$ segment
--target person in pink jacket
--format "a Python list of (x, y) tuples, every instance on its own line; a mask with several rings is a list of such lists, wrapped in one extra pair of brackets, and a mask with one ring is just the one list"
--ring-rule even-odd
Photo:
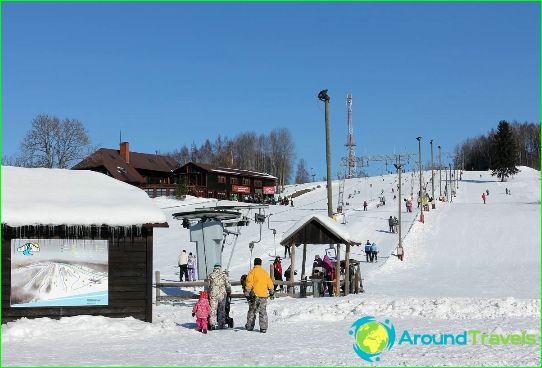
[(208, 299), (208, 294), (205, 290), (200, 292), (200, 297), (198, 301), (194, 306), (192, 312), (192, 317), (196, 316), (197, 331), (202, 332), (206, 335), (208, 328), (208, 318), (211, 312), (210, 305)]

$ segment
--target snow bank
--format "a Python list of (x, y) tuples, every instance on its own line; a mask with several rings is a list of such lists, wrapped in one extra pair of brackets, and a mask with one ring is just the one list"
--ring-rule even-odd
[(517, 299), (513, 298), (499, 299), (453, 298), (415, 298), (367, 297), (356, 295), (352, 295), (341, 299), (327, 298), (297, 300), (293, 303), (287, 300), (279, 300), (275, 303), (271, 303), (269, 308), (270, 320), (299, 322), (304, 321), (326, 321), (351, 320), (363, 315), (384, 316), (392, 318), (402, 318), (417, 317), (430, 319), (459, 320), (477, 318), (488, 318), (493, 319), (513, 317), (540, 317), (540, 299)]
[(107, 176), (93, 171), (10, 167), (2, 166), (2, 223), (15, 227), (30, 225), (96, 225), (125, 226), (150, 223), (166, 223), (166, 216), (160, 209), (156, 207), (146, 193), (140, 189)]
[(2, 326), (2, 342), (7, 342), (31, 340), (35, 338), (54, 339), (60, 333), (65, 336), (73, 334), (74, 337), (85, 335), (93, 334), (98, 336), (106, 334), (111, 337), (123, 335), (141, 334), (152, 335), (164, 333), (161, 326), (144, 322), (131, 317), (121, 318), (113, 318), (101, 316), (79, 315), (81, 316), (65, 317), (58, 320), (47, 318), (43, 318), (29, 319), (25, 317), (13, 322), (10, 322)]

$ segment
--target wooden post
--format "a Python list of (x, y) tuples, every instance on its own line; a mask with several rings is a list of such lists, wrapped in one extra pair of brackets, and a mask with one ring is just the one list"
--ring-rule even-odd
[(337, 244), (336, 265), (335, 269), (336, 285), (336, 296), (340, 296), (341, 295), (340, 288), (340, 244)]
[(345, 289), (345, 295), (346, 297), (349, 293), (350, 285), (349, 266), (350, 250), (350, 245), (348, 242), (346, 245), (345, 264), (345, 277), (344, 281)]
[(359, 269), (357, 269), (355, 273), (354, 280), (355, 280), (354, 291), (357, 295), (360, 291), (360, 280)]
[(305, 272), (306, 268), (305, 267), (306, 259), (307, 245), (305, 244), (304, 243), (303, 248), (302, 266), (301, 280), (303, 280), (305, 276)]
[(156, 288), (155, 286), (156, 292), (156, 303), (155, 301), (156, 306), (160, 305), (160, 289), (158, 286), (158, 285), (160, 282), (160, 271), (155, 271), (155, 282)]
[(291, 246), (291, 263), (290, 282), (289, 284), (290, 288), (289, 292), (290, 296), (294, 296), (294, 288), (293, 283), (295, 280), (295, 251), (296, 247), (293, 243), (289, 246)]

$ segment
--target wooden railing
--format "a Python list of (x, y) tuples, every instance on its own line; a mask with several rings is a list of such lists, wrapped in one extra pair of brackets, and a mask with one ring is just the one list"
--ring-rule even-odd
[[(172, 301), (198, 299), (199, 295), (195, 293), (190, 293), (187, 295), (161, 295), (161, 288), (169, 287), (183, 289), (181, 288), (198, 287), (208, 288), (209, 284), (208, 280), (198, 281), (176, 282), (161, 282), (160, 271), (155, 271), (155, 281), (156, 294), (155, 303), (159, 306), (161, 301)], [(290, 282), (292, 281), (285, 281), (275, 280), (272, 278), (274, 285), (281, 286), (286, 286), (286, 292), (277, 292), (273, 295), (278, 298), (288, 296), (296, 298), (303, 298), (309, 296), (314, 296), (313, 284), (314, 286), (313, 279)], [(335, 285), (335, 281), (329, 281), (317, 280), (317, 282), (331, 284), (327, 287), (332, 287)], [(245, 298), (245, 294), (232, 293), (231, 298)], [(230, 281), (230, 286), (241, 286), (241, 281)], [(356, 293), (363, 292), (364, 289), (354, 288), (353, 292)], [(299, 292), (295, 292), (296, 287), (299, 287)], [(341, 285), (344, 286), (344, 280), (341, 280)], [(336, 294), (336, 290), (334, 290), (334, 294)]]

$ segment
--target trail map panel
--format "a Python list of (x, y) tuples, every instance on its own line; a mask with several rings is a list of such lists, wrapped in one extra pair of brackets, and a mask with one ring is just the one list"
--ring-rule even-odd
[(11, 290), (10, 301), (11, 307), (44, 307), (67, 306), (85, 306), (108, 305), (108, 240), (70, 239), (21, 239), (11, 239)]

